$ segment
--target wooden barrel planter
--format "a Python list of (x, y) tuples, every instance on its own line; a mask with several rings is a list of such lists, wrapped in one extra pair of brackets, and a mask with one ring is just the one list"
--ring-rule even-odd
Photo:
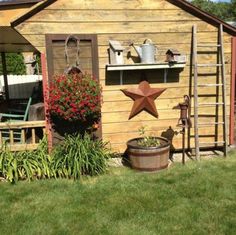
[(128, 150), (127, 148), (128, 155), (130, 159), (132, 168), (142, 171), (157, 171), (162, 169), (167, 168), (168, 164), (170, 148), (170, 144), (168, 140), (162, 137), (152, 137), (158, 139), (160, 142), (160, 146), (156, 147), (142, 147), (138, 145), (138, 141), (143, 138), (138, 138), (132, 139), (127, 142), (127, 144)]

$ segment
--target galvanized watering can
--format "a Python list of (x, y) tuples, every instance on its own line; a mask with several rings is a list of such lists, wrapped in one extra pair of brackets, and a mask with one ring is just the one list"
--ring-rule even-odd
[(155, 63), (155, 55), (157, 50), (155, 45), (154, 45), (150, 39), (146, 39), (142, 45), (140, 46), (134, 46), (133, 42), (131, 45), (131, 47), (132, 45), (139, 56), (141, 61), (141, 63), (146, 63), (148, 64)]

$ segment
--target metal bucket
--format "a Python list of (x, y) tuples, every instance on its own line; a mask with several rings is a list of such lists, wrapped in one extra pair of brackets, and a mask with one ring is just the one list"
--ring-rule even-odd
[(146, 43), (148, 44), (142, 44), (141, 46), (142, 52), (141, 63), (147, 63), (147, 64), (151, 63), (155, 63), (155, 59), (156, 47), (152, 44), (150, 43)]
[(131, 162), (132, 168), (142, 171), (156, 171), (167, 168), (169, 161), (168, 163), (169, 158), (170, 144), (168, 140), (164, 138), (160, 137), (153, 137), (159, 140), (161, 144), (159, 147), (140, 147), (137, 143), (138, 140), (143, 139), (141, 138), (131, 139), (131, 140), (127, 142), (128, 152), (129, 157)]

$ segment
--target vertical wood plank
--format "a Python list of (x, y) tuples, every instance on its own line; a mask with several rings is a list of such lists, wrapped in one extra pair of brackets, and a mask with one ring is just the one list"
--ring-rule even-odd
[(21, 132), (21, 140), (22, 144), (25, 144), (25, 129), (22, 129)]
[(198, 80), (197, 59), (197, 27), (198, 26), (194, 25), (193, 30), (193, 55), (194, 73), (194, 122), (195, 140), (195, 148), (196, 160), (200, 161), (199, 154), (199, 143), (198, 126), (198, 83), (197, 78)]
[(2, 145), (3, 144), (2, 131), (0, 129), (0, 145)]
[(10, 145), (13, 145), (14, 143), (14, 134), (13, 130), (10, 130), (10, 137), (9, 135), (10, 139)]
[(222, 89), (223, 108), (223, 120), (224, 124), (223, 126), (224, 144), (224, 156), (228, 155), (227, 154), (228, 142), (228, 122), (226, 112), (226, 89), (225, 72), (225, 66), (224, 51), (223, 34), (223, 25), (221, 24), (219, 29), (220, 33), (220, 42), (221, 48), (220, 52), (221, 64), (222, 64), (221, 68), (222, 84), (223, 84)]
[(231, 77), (231, 93), (230, 97), (231, 100), (230, 107), (231, 105), (230, 110), (230, 144), (233, 145), (235, 140), (234, 127), (235, 129), (235, 89), (236, 71), (236, 37), (233, 37), (232, 40), (232, 55), (231, 62), (232, 60)]
[(47, 104), (48, 96), (48, 78), (47, 74), (46, 59), (45, 54), (42, 53), (41, 56), (41, 62), (42, 72), (43, 86), (44, 104), (45, 114), (46, 122), (46, 126), (47, 136), (49, 152), (52, 150), (52, 125), (47, 114), (48, 114), (48, 102)]
[(31, 132), (32, 134), (32, 144), (35, 144), (36, 142), (35, 129), (36, 128), (32, 128)]

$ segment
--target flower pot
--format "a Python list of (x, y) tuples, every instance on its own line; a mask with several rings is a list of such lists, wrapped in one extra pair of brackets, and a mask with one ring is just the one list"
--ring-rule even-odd
[(130, 159), (132, 168), (142, 171), (157, 171), (166, 168), (168, 165), (169, 156), (170, 148), (170, 144), (168, 140), (162, 137), (152, 137), (159, 140), (160, 142), (160, 146), (156, 147), (142, 147), (138, 145), (138, 141), (143, 138), (138, 138), (132, 139), (127, 142), (127, 144), (128, 150), (127, 148), (128, 155)]

